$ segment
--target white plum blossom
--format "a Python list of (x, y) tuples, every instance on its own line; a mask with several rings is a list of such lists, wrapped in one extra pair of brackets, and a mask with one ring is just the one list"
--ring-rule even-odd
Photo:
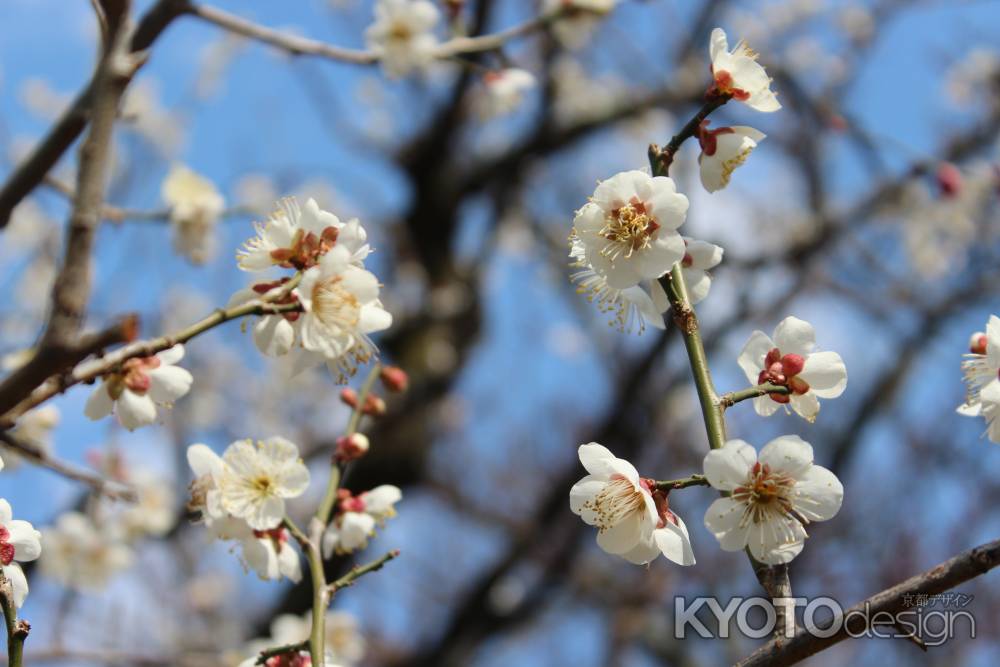
[(347, 248), (350, 252), (350, 262), (360, 267), (370, 252), (366, 232), (356, 218), (343, 223), (335, 214), (320, 208), (316, 201), (310, 197), (301, 208), (293, 196), (279, 201), (279, 207), (264, 223), (254, 222), (256, 235), (244, 243), (243, 247), (237, 251), (237, 260), (240, 268), (246, 271), (260, 271), (276, 266), (304, 270), (312, 266), (335, 245)]
[(570, 509), (582, 518), (585, 523), (598, 527), (597, 543), (606, 552), (620, 556), (633, 563), (645, 564), (653, 560), (661, 553), (668, 559), (680, 565), (693, 565), (695, 561), (685, 523), (669, 507), (666, 494), (658, 490), (653, 480), (641, 478), (632, 464), (616, 457), (606, 448), (596, 442), (579, 446), (579, 459), (589, 474), (574, 485), (570, 492)]
[(979, 332), (973, 335), (970, 341), (970, 352), (961, 363), (967, 390), (965, 403), (957, 408), (958, 413), (965, 416), (984, 417), (987, 424), (987, 435), (992, 442), (1000, 444), (1000, 376), (1000, 317), (991, 314), (985, 333)]
[(665, 329), (663, 314), (669, 306), (664, 291), (656, 281), (648, 281), (623, 289), (616, 289), (609, 287), (606, 278), (595, 271), (585, 260), (586, 253), (583, 244), (574, 234), (570, 239), (570, 257), (574, 260), (570, 265), (578, 270), (571, 274), (571, 280), (576, 286), (576, 290), (597, 306), (600, 312), (613, 315), (610, 324), (617, 327), (620, 332), (644, 331), (646, 323), (658, 329)]
[(710, 35), (710, 50), (711, 70), (714, 81), (712, 91), (718, 94), (731, 96), (757, 111), (769, 112), (778, 111), (781, 107), (775, 94), (770, 88), (770, 79), (765, 70), (757, 61), (757, 54), (741, 40), (730, 53), (726, 33), (720, 28), (715, 28)]
[(103, 522), (99, 526), (88, 516), (79, 512), (66, 512), (57, 519), (55, 526), (42, 531), (43, 556), (40, 563), (42, 573), (67, 587), (84, 591), (99, 591), (106, 587), (112, 577), (130, 566), (133, 561), (133, 552), (125, 542), (119, 525), (115, 522)]
[(382, 485), (353, 497), (345, 489), (339, 499), (339, 513), (325, 531), (322, 544), (324, 556), (328, 558), (334, 553), (343, 554), (366, 548), (369, 538), (375, 534), (375, 528), (396, 515), (394, 505), (402, 499), (402, 493), (398, 487), (391, 485)]
[(211, 510), (220, 509), (234, 517), (245, 520), (251, 530), (266, 531), (277, 527), (285, 517), (285, 499), (298, 497), (307, 489), (310, 476), (295, 444), (283, 438), (275, 436), (255, 443), (249, 439), (233, 442), (223, 454), (221, 470), (214, 462), (208, 464), (218, 492), (217, 503), (214, 494), (211, 500), (213, 506)]
[[(349, 613), (331, 610), (327, 612), (325, 620), (325, 641), (327, 665), (354, 665), (363, 658), (366, 648), (365, 638), (360, 633), (356, 618)], [(255, 639), (246, 645), (245, 653), (254, 656), (253, 661), (263, 651), (274, 647), (291, 645), (308, 640), (311, 632), (312, 614), (308, 612), (304, 615), (282, 614), (273, 619), (270, 626), (270, 637), (266, 639)], [(301, 658), (308, 659), (308, 651), (300, 653)], [(253, 662), (249, 660), (240, 665), (252, 666)]]
[(525, 94), (538, 84), (533, 74), (523, 69), (517, 68), (507, 68), (501, 70), (488, 72), (483, 77), (484, 95), (479, 98), (480, 102), (478, 106), (480, 114), (486, 118), (510, 113), (522, 104)]
[(240, 544), (242, 562), (263, 580), (277, 580), (284, 577), (297, 584), (301, 579), (301, 565), (298, 551), (291, 545), (289, 531), (282, 527), (264, 531), (251, 531), (236, 537)]
[(586, 45), (592, 36), (598, 25), (605, 15), (614, 9), (618, 0), (545, 0), (542, 4), (542, 14), (549, 15), (558, 12), (564, 13), (551, 24), (554, 34), (561, 43), (572, 49), (579, 49)]
[(767, 136), (752, 127), (742, 126), (721, 127), (713, 130), (707, 128), (708, 121), (704, 121), (698, 136), (702, 151), (699, 156), (700, 174), (701, 182), (707, 191), (715, 192), (726, 187), (729, 183), (733, 171), (744, 163), (757, 144)]
[(222, 458), (206, 445), (198, 443), (189, 446), (186, 453), (187, 461), (194, 474), (194, 479), (190, 485), (191, 499), (188, 506), (190, 510), (200, 513), (203, 522), (210, 527), (216, 522), (222, 521), (227, 517), (227, 513), (222, 507), (219, 483), (226, 465)]
[[(706, 242), (687, 237), (683, 237), (685, 245), (685, 254), (681, 261), (682, 271), (688, 291), (688, 296), (692, 304), (700, 303), (707, 296), (711, 287), (712, 279), (709, 270), (715, 267), (722, 261), (724, 250), (719, 246)], [(666, 297), (659, 283), (654, 283), (654, 287), (659, 290), (659, 294), (654, 294), (654, 300), (661, 304), (665, 303)], [(669, 304), (665, 304), (663, 308), (664, 312)]]
[(786, 318), (775, 327), (773, 340), (761, 331), (754, 331), (738, 357), (738, 363), (752, 384), (768, 383), (788, 387), (788, 393), (774, 393), (754, 398), (754, 408), (760, 416), (771, 416), (782, 404), (787, 404), (798, 414), (810, 422), (814, 420), (820, 409), (819, 398), (829, 399), (839, 397), (846, 388), (847, 380), (846, 368), (839, 354), (831, 351), (815, 352), (815, 332), (811, 324), (791, 316)]
[(37, 559), (41, 553), (41, 533), (33, 528), (32, 523), (22, 520), (14, 520), (11, 507), (7, 500), (0, 498), (0, 567), (6, 580), (10, 582), (15, 606), (21, 608), (28, 593), (28, 582), (19, 563)]
[(738, 551), (748, 547), (755, 560), (768, 564), (787, 563), (800, 553), (808, 536), (804, 526), (810, 522), (830, 520), (839, 511), (843, 497), (843, 488), (838, 478), (828, 469), (813, 464), (813, 451), (811, 445), (795, 435), (785, 435), (772, 440), (761, 451), (759, 457), (752, 446), (741, 440), (730, 440), (721, 448), (709, 452), (704, 459), (704, 473), (711, 486), (729, 495), (714, 501), (705, 513), (705, 525), (717, 538), (723, 551)]
[[(276, 357), (287, 354), (295, 344), (298, 332), (298, 325), (301, 313), (296, 311), (269, 314), (258, 317), (252, 326), (252, 338), (259, 351), (266, 356)], [(233, 294), (228, 303), (227, 308), (258, 300), (266, 300), (270, 303), (281, 305), (297, 302), (297, 297), (290, 291), (284, 296), (279, 296), (285, 288), (288, 278), (284, 278), (276, 281), (256, 283)]]
[[(18, 440), (37, 449), (42, 453), (49, 454), (52, 450), (51, 431), (57, 426), (60, 420), (60, 411), (53, 405), (44, 405), (27, 412), (20, 417), (11, 432)], [(23, 458), (11, 449), (5, 452), (6, 469), (14, 470)], [(4, 462), (0, 462), (1, 470)]]
[(130, 431), (155, 422), (158, 405), (169, 407), (177, 400), (187, 394), (194, 379), (188, 371), (175, 365), (184, 357), (184, 345), (178, 344), (153, 356), (132, 358), (125, 361), (119, 370), (105, 375), (100, 383), (92, 392), (85, 406), (85, 415), (94, 421), (114, 412), (122, 425)]
[(684, 242), (676, 230), (684, 221), (688, 206), (688, 198), (676, 192), (674, 181), (668, 177), (653, 177), (642, 171), (635, 170), (619, 173), (599, 184), (589, 202), (577, 212), (574, 222), (574, 235), (583, 245), (583, 260), (614, 289), (625, 289), (636, 285), (641, 281), (659, 278), (684, 257)]
[(225, 200), (210, 180), (181, 165), (173, 165), (162, 185), (161, 192), (163, 199), (170, 208), (170, 218), (173, 230), (175, 250), (196, 264), (201, 264), (208, 260), (214, 252), (214, 232), (215, 226), (225, 206)]
[(366, 41), (370, 49), (378, 54), (384, 70), (389, 77), (402, 77), (429, 64), (433, 58), (438, 42), (434, 30), (440, 18), (440, 11), (429, 0), (377, 0), (375, 7), (375, 21), (365, 32)]
[(358, 365), (365, 363), (378, 351), (368, 335), (389, 328), (393, 317), (384, 309), (380, 300), (378, 279), (371, 273), (351, 263), (349, 250), (338, 245), (323, 256), (319, 263), (305, 272), (299, 285), (294, 292), (303, 308), (299, 329), (303, 351), (296, 361), (295, 370), (300, 370), (324, 361), (338, 380), (342, 382), (355, 373)]

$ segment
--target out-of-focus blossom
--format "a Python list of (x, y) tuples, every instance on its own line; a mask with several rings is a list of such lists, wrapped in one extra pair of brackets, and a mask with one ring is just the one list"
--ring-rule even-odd
[(104, 522), (99, 526), (88, 516), (78, 512), (68, 512), (60, 515), (53, 527), (42, 530), (42, 544), (45, 551), (40, 563), (42, 573), (65, 586), (82, 591), (98, 591), (103, 589), (114, 575), (129, 567), (133, 561), (133, 553), (125, 542), (119, 525), (115, 522)]
[(121, 370), (104, 376), (101, 383), (93, 390), (85, 406), (85, 415), (94, 420), (101, 419), (114, 411), (122, 425), (130, 431), (154, 423), (157, 413), (157, 405), (169, 407), (190, 390), (193, 379), (188, 371), (175, 365), (184, 357), (184, 345), (178, 344), (151, 357), (132, 358), (123, 363)]
[(846, 388), (847, 380), (846, 368), (839, 354), (832, 352), (815, 352), (815, 332), (811, 324), (794, 317), (787, 317), (775, 328), (773, 340), (761, 331), (754, 331), (739, 356), (738, 363), (752, 384), (768, 383), (788, 387), (788, 394), (774, 393), (754, 398), (754, 409), (762, 416), (772, 415), (780, 405), (789, 404), (794, 411), (810, 422), (814, 420), (820, 409), (819, 398), (829, 399), (839, 397)]
[(483, 76), (483, 94), (477, 98), (480, 115), (486, 118), (510, 113), (522, 104), (525, 94), (537, 85), (534, 75), (525, 70), (517, 68), (508, 68), (489, 72)]
[(953, 103), (959, 106), (966, 106), (985, 100), (994, 99), (1000, 87), (1000, 53), (991, 48), (976, 48), (969, 51), (964, 58), (949, 69), (945, 76), (945, 88)]
[(599, 23), (605, 15), (614, 9), (618, 0), (543, 0), (541, 12), (545, 14), (551, 14), (557, 12), (564, 12), (552, 25), (553, 32), (559, 41), (565, 46), (571, 49), (579, 49), (585, 46), (590, 40)]
[(440, 18), (440, 11), (428, 0), (378, 0), (375, 6), (375, 21), (366, 31), (365, 36), (370, 49), (379, 54), (381, 65), (389, 77), (402, 77), (429, 64), (439, 43), (433, 32)]
[[(51, 432), (58, 424), (60, 420), (60, 411), (53, 405), (44, 405), (27, 412), (18, 418), (12, 433), (19, 440), (35, 448), (44, 454), (49, 454), (52, 450)], [(21, 457), (13, 450), (8, 450), (4, 453), (8, 469), (15, 469), (19, 464)]]
[(182, 165), (176, 164), (171, 169), (162, 186), (162, 197), (170, 209), (170, 217), (173, 230), (175, 250), (196, 264), (203, 264), (214, 254), (215, 240), (215, 226), (225, 206), (225, 200), (211, 181)]
[(813, 448), (798, 436), (786, 435), (772, 440), (761, 451), (759, 457), (752, 446), (741, 440), (730, 440), (722, 448), (710, 451), (704, 460), (704, 473), (711, 486), (729, 495), (713, 502), (705, 514), (705, 525), (716, 537), (724, 551), (739, 551), (748, 547), (754, 558), (766, 564), (787, 563), (800, 553), (808, 536), (804, 527), (808, 522), (829, 520), (839, 511), (843, 497), (843, 488), (838, 478), (827, 469), (813, 464)]
[[(357, 663), (363, 658), (366, 647), (365, 639), (360, 632), (356, 618), (349, 613), (332, 610), (327, 612), (325, 622), (325, 644), (328, 662), (332, 661), (347, 667)], [(283, 614), (278, 616), (271, 622), (269, 638), (253, 640), (247, 644), (245, 652), (254, 655), (273, 647), (295, 644), (310, 639), (312, 616), (311, 611), (302, 616)]]

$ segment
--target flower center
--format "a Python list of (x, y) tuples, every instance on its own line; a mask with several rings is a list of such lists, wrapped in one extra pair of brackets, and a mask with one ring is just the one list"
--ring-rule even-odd
[(14, 560), (15, 554), (15, 546), (9, 542), (10, 536), (9, 530), (5, 527), (0, 527), (0, 564), (7, 566)]
[(758, 524), (782, 516), (794, 516), (791, 498), (795, 480), (783, 472), (771, 470), (769, 465), (758, 462), (751, 469), (744, 485), (737, 487), (732, 493), (732, 498), (746, 505), (740, 526), (746, 526), (749, 521)]
[(714, 86), (714, 92), (720, 95), (729, 96), (741, 101), (749, 99), (750, 93), (743, 89), (736, 87), (731, 73), (725, 70), (721, 70), (715, 71), (713, 68)]
[(325, 325), (338, 328), (342, 330), (351, 330), (357, 327), (360, 320), (360, 304), (356, 296), (342, 286), (342, 276), (337, 276), (324, 282), (317, 282), (313, 290), (312, 299), (312, 306), (313, 314)]
[(652, 242), (651, 237), (660, 226), (647, 211), (645, 204), (634, 197), (630, 202), (615, 210), (606, 216), (606, 222), (599, 235), (611, 242), (600, 253), (612, 261), (623, 255), (628, 259), (636, 252), (650, 247)]
[[(778, 348), (772, 348), (768, 353), (765, 359), (764, 370), (759, 374), (757, 384), (769, 383), (788, 387), (792, 394), (802, 395), (810, 390), (809, 384), (798, 376), (804, 368), (805, 360), (801, 355), (793, 354), (782, 355)], [(772, 393), (768, 396), (777, 403), (788, 403), (791, 395), (780, 393)]]
[(320, 257), (328, 252), (336, 243), (339, 231), (336, 227), (328, 226), (319, 234), (298, 229), (289, 247), (274, 249), (270, 254), (273, 261), (284, 268), (292, 268), (303, 270), (315, 265)]
[(270, 495), (273, 493), (275, 485), (273, 480), (268, 474), (261, 474), (251, 480), (251, 487), (262, 495)]
[(588, 501), (584, 506), (594, 511), (597, 516), (596, 524), (601, 531), (606, 530), (618, 524), (632, 514), (643, 512), (645, 507), (644, 491), (638, 489), (631, 481), (620, 475), (616, 474), (594, 498), (593, 501)]
[(121, 371), (108, 375), (105, 380), (108, 392), (112, 399), (117, 400), (125, 389), (139, 395), (144, 395), (150, 389), (151, 379), (148, 374), (149, 371), (159, 367), (161, 363), (158, 357), (154, 356), (129, 359), (122, 364)]

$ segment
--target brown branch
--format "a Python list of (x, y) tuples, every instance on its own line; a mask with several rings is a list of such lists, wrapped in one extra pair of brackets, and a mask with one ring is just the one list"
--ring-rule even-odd
[(93, 93), (90, 111), (90, 130), (81, 147), (75, 197), (70, 212), (64, 257), (52, 288), (48, 320), (34, 356), (0, 384), (0, 415), (5, 413), (48, 377), (70, 367), (93, 352), (97, 346), (127, 340), (135, 331), (135, 320), (127, 318), (94, 340), (79, 340), (90, 294), (91, 258), (94, 237), (98, 226), (109, 169), (112, 133), (122, 96), (141, 60), (127, 52), (127, 6), (113, 2), (102, 6), (102, 18), (109, 42), (102, 45), (102, 52), (92, 84)]
[(87, 484), (96, 493), (110, 498), (132, 502), (138, 501), (138, 497), (134, 489), (121, 483), (106, 479), (88, 470), (52, 457), (43, 450), (32, 444), (22, 440), (9, 431), (0, 430), (0, 442), (19, 455), (35, 464), (48, 469), (67, 478)]
[[(29, 193), (33, 191), (82, 133), (91, 117), (99, 70), (78, 95), (30, 155), (19, 164), (0, 189), (0, 231), (6, 226), (14, 209)], [(133, 55), (147, 50), (174, 18), (181, 14), (187, 0), (159, 0), (140, 20), (131, 38), (129, 49)]]
[(773, 640), (736, 665), (739, 667), (781, 667), (794, 664), (847, 638), (852, 634), (858, 634), (866, 629), (865, 621), (883, 613), (894, 614), (904, 611), (907, 607), (904, 600), (912, 596), (925, 594), (930, 595), (941, 593), (986, 573), (1000, 564), (1000, 539), (967, 551), (899, 584), (874, 595), (850, 608), (842, 617), (847, 619), (838, 632), (828, 637), (818, 637), (803, 629), (789, 639)]

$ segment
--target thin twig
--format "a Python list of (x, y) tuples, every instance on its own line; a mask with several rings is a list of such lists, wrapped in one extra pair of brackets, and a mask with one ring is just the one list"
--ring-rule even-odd
[(741, 390), (727, 393), (720, 397), (719, 402), (722, 408), (725, 409), (745, 400), (751, 399), (770, 394), (787, 394), (791, 392), (787, 386), (777, 385), (769, 383), (765, 383)]
[(130, 486), (104, 478), (86, 469), (52, 457), (43, 450), (20, 439), (14, 434), (6, 430), (0, 430), (0, 442), (24, 458), (39, 466), (46, 468), (65, 477), (88, 485), (96, 493), (112, 499), (134, 502), (138, 500), (137, 492)]
[(905, 611), (908, 607), (906, 601), (918, 595), (933, 595), (941, 593), (988, 572), (1000, 564), (1000, 539), (962, 553), (922, 573), (866, 599), (847, 610), (833, 622), (840, 621), (840, 629), (829, 636), (820, 636), (802, 628), (791, 638), (774, 639), (737, 664), (737, 667), (783, 667), (794, 664), (851, 636), (858, 636), (867, 628), (866, 623), (879, 616), (896, 614)]
[[(301, 277), (297, 275), (284, 285), (282, 290), (271, 296), (215, 311), (192, 325), (171, 334), (148, 340), (132, 343), (93, 361), (80, 364), (68, 374), (49, 378), (27, 397), (0, 417), (0, 428), (11, 426), (16, 418), (28, 410), (79, 383), (91, 382), (116, 369), (128, 359), (149, 356), (170, 348), (179, 343), (183, 343), (226, 322), (246, 316), (289, 313), (301, 310), (301, 303), (280, 304), (271, 302), (282, 298), (296, 286)], [(0, 414), (7, 405), (1, 400), (6, 382), (0, 385)]]
[(688, 477), (670, 480), (658, 481), (655, 484), (658, 489), (664, 491), (678, 490), (694, 486), (710, 486), (710, 484), (705, 476), (700, 474), (695, 474)]
[(399, 556), (400, 551), (397, 549), (388, 552), (379, 558), (366, 564), (354, 567), (344, 575), (328, 585), (328, 591), (331, 596), (340, 590), (354, 585), (360, 577), (370, 573), (381, 569), (385, 564)]
[[(202, 3), (191, 3), (185, 7), (185, 13), (195, 16), (230, 32), (277, 48), (293, 56), (311, 56), (348, 64), (370, 65), (379, 61), (380, 55), (373, 51), (344, 48), (321, 41), (288, 33), (257, 24), (239, 16)], [(442, 43), (435, 48), (432, 55), (436, 59), (447, 59), (462, 55), (498, 50), (511, 41), (542, 29), (569, 13), (570, 9), (561, 5), (554, 10), (507, 29), (491, 34), (474, 37), (457, 37)]]

